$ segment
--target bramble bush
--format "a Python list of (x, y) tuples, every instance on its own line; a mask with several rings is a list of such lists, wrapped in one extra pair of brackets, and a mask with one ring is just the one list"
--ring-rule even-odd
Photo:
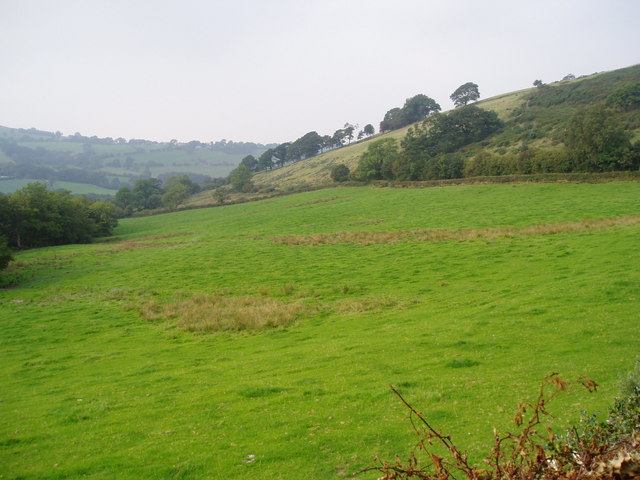
[[(535, 401), (520, 403), (514, 417), (517, 432), (501, 434), (494, 430), (494, 445), (481, 466), (471, 464), (467, 455), (456, 446), (452, 439), (434, 428), (422, 413), (416, 410), (392, 385), (392, 390), (409, 410), (411, 423), (420, 439), (405, 461), (399, 457), (392, 461), (376, 458), (379, 465), (367, 468), (356, 474), (375, 470), (383, 474), (378, 480), (418, 479), (423, 480), (446, 480), (452, 478), (464, 478), (468, 480), (521, 480), (636, 479), (640, 478), (640, 379), (640, 357), (634, 369), (622, 382), (620, 395), (610, 409), (606, 420), (598, 421), (595, 415), (582, 420), (579, 425), (563, 435), (555, 435), (551, 429), (543, 425), (543, 421), (549, 414), (547, 407), (550, 401), (561, 392), (576, 384), (582, 385), (590, 392), (596, 392), (597, 384), (584, 376), (573, 382), (564, 381), (555, 372), (545, 378)], [(444, 449), (444, 454), (435, 453), (438, 446)]]

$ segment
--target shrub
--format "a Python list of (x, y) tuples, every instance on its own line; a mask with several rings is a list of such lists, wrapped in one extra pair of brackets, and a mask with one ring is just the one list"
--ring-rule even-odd
[[(417, 445), (404, 462), (399, 456), (393, 461), (378, 459), (379, 465), (356, 472), (377, 471), (383, 474), (380, 480), (402, 479), (445, 480), (451, 478), (464, 478), (470, 480), (562, 480), (623, 478), (636, 479), (640, 469), (640, 456), (637, 451), (640, 444), (640, 437), (635, 433), (640, 426), (640, 359), (634, 371), (623, 382), (622, 395), (610, 411), (609, 418), (604, 422), (588, 421), (588, 427), (580, 431), (576, 429), (564, 437), (555, 436), (551, 430), (542, 426), (544, 418), (548, 415), (547, 406), (554, 397), (572, 385), (552, 373), (543, 381), (536, 401), (520, 403), (514, 417), (514, 422), (518, 432), (502, 434), (494, 431), (494, 444), (482, 468), (470, 463), (467, 455), (459, 450), (450, 437), (443, 434), (432, 426), (423, 414), (418, 411), (391, 385), (392, 390), (409, 410), (411, 421), (419, 438)], [(590, 392), (596, 391), (597, 384), (583, 376), (575, 382), (581, 384)], [(445, 448), (441, 456), (435, 453), (434, 444)]]
[(349, 180), (350, 171), (348, 167), (344, 164), (340, 164), (334, 166), (331, 170), (330, 176), (333, 181), (338, 182), (344, 182)]

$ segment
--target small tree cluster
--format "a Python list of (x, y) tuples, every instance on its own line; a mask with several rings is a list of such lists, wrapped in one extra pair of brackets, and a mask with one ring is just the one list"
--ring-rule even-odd
[(385, 114), (384, 118), (380, 123), (380, 131), (383, 132), (398, 129), (416, 122), (423, 120), (433, 113), (439, 112), (441, 109), (440, 105), (431, 98), (422, 94), (418, 94), (413, 97), (406, 99), (405, 103), (402, 108), (398, 107), (392, 108)]
[(483, 139), (502, 128), (502, 123), (494, 112), (486, 111), (474, 106), (467, 106), (445, 114), (432, 114), (423, 122), (409, 129), (399, 148), (395, 139), (391, 138), (382, 139), (372, 143), (360, 159), (358, 167), (354, 173), (355, 179), (363, 181), (384, 179), (415, 180), (444, 179), (461, 177), (464, 163), (454, 152), (463, 146)]
[(117, 224), (116, 207), (110, 202), (104, 200), (92, 201), (80, 196), (73, 196), (69, 191), (50, 191), (45, 183), (36, 182), (30, 184), (10, 195), (0, 194), (0, 238), (6, 239), (9, 247), (21, 248), (76, 243), (89, 243), (94, 237), (110, 235)]
[(188, 197), (200, 191), (201, 187), (196, 183), (190, 179), (188, 175), (172, 176), (167, 178), (164, 183), (160, 179), (154, 178), (148, 178), (138, 179), (132, 188), (128, 187), (123, 187), (119, 189), (115, 196), (115, 202), (122, 211), (124, 215), (129, 215), (136, 212), (164, 207), (174, 209)]

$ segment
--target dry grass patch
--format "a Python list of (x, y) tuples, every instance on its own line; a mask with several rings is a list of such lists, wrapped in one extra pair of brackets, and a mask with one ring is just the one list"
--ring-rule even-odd
[(190, 235), (190, 233), (169, 233), (165, 234), (155, 235), (136, 239), (123, 241), (115, 243), (109, 248), (100, 251), (100, 253), (119, 253), (119, 252), (145, 248), (150, 248), (167, 247), (180, 245), (186, 243), (183, 241), (172, 241), (174, 242), (158, 241), (168, 238), (182, 237), (183, 236)]
[(351, 299), (345, 300), (339, 303), (337, 309), (338, 313), (361, 313), (365, 312), (369, 313), (376, 312), (380, 312), (386, 309), (393, 308), (404, 308), (395, 300), (386, 296), (379, 297), (371, 297), (356, 299)]
[(313, 200), (289, 206), (286, 208), (291, 208), (310, 205), (322, 203), (329, 202), (336, 200), (349, 198), (348, 194), (345, 196), (335, 196)]
[(303, 235), (292, 235), (272, 237), (273, 242), (286, 245), (312, 245), (355, 244), (359, 245), (390, 244), (402, 242), (423, 242), (466, 241), (480, 239), (493, 239), (533, 235), (551, 235), (565, 233), (582, 233), (615, 227), (628, 226), (640, 223), (640, 216), (629, 216), (627, 217), (596, 219), (533, 225), (526, 227), (502, 227), (496, 228), (452, 230), (444, 229), (419, 229), (404, 231), (343, 231), (325, 234)]
[(287, 303), (261, 296), (227, 296), (223, 293), (215, 293), (175, 299), (171, 302), (165, 303), (155, 300), (148, 301), (139, 309), (143, 318), (153, 321), (160, 320), (173, 320), (178, 328), (186, 331), (199, 332), (234, 331), (254, 330), (283, 327), (292, 323), (309, 308), (299, 303)]

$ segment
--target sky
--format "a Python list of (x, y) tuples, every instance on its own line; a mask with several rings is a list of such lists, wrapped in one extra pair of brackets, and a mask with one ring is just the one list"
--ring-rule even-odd
[(402, 106), (407, 98), (423, 93), (437, 101), (445, 111), (453, 107), (449, 95), (466, 81), (478, 84), (482, 99), (531, 86), (537, 78), (549, 83), (570, 74), (578, 76), (640, 64), (640, 1), (636, 0), (261, 0), (0, 0), (0, 126), (30, 128), (91, 136), (164, 141), (249, 141), (267, 144), (292, 141), (311, 131), (330, 135), (346, 123), (377, 126), (389, 109)]

